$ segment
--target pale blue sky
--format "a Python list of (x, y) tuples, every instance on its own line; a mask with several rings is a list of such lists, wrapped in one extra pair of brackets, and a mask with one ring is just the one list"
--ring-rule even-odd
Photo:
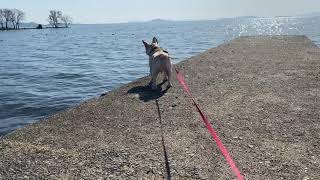
[(135, 21), (143, 21), (157, 18), (173, 20), (186, 20), (215, 19), (225, 17), (248, 16), (276, 16), (297, 15), (320, 11), (320, 0), (156, 0), (81, 0), (1, 0), (0, 4), (0, 8), (17, 8), (25, 11), (27, 15), (27, 21), (46, 23), (49, 10), (54, 9), (60, 10), (73, 17), (75, 23), (109, 23)]

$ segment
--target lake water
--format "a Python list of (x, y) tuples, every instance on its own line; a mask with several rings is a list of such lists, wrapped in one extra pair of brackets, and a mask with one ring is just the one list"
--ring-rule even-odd
[(144, 47), (141, 41), (142, 39), (150, 41), (153, 36), (157, 36), (161, 46), (170, 51), (176, 63), (236, 37), (252, 35), (306, 35), (316, 43), (320, 45), (320, 17), (298, 18), (278, 17), (280, 18), (238, 18), (207, 21), (173, 22), (160, 22), (90, 25), (75, 25), (67, 29), (57, 29), (27, 30), (0, 32), (0, 136), (52, 114), (56, 113), (87, 99), (98, 96), (103, 93), (148, 74), (148, 60), (144, 52)]

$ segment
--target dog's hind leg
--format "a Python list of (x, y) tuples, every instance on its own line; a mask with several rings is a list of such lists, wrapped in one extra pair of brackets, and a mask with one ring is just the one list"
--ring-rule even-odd
[(167, 87), (169, 88), (172, 87), (171, 79), (172, 71), (172, 67), (171, 62), (168, 66), (168, 67), (165, 72), (165, 76), (167, 76), (168, 83)]
[(156, 89), (157, 89), (157, 87), (156, 82), (159, 71), (153, 71), (152, 73), (151, 86), (153, 90)]
[(166, 82), (168, 80), (168, 76), (166, 72), (164, 72), (163, 75), (163, 82)]
[(150, 72), (150, 76), (151, 78), (150, 79), (149, 86), (151, 86), (153, 81), (152, 80), (152, 75), (153, 77), (152, 73), (153, 69), (152, 71), (152, 62), (149, 58), (149, 64)]

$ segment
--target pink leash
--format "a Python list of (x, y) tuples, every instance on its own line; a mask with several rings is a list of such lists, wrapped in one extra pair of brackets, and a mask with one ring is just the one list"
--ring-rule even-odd
[(243, 180), (244, 178), (241, 174), (239, 170), (235, 164), (232, 158), (229, 154), (228, 151), (221, 141), (217, 134), (210, 123), (208, 118), (206, 114), (201, 110), (199, 106), (196, 102), (192, 94), (189, 89), (189, 88), (184, 79), (184, 76), (176, 67), (177, 79), (184, 90), (191, 98), (201, 117), (206, 126), (206, 127), (212, 136), (218, 147), (221, 152), (225, 158), (230, 167), (234, 173), (237, 177), (238, 180)]

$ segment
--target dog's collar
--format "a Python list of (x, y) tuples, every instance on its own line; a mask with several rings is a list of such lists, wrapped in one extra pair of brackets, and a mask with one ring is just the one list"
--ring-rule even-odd
[(155, 47), (152, 49), (151, 50), (149, 54), (150, 55), (152, 55), (158, 50), (161, 52), (167, 53), (169, 55), (168, 51), (165, 50), (160, 47)]
[(154, 49), (153, 47), (149, 53), (149, 55), (150, 55), (154, 54), (157, 50), (161, 50), (161, 48), (159, 47), (154, 47)]

